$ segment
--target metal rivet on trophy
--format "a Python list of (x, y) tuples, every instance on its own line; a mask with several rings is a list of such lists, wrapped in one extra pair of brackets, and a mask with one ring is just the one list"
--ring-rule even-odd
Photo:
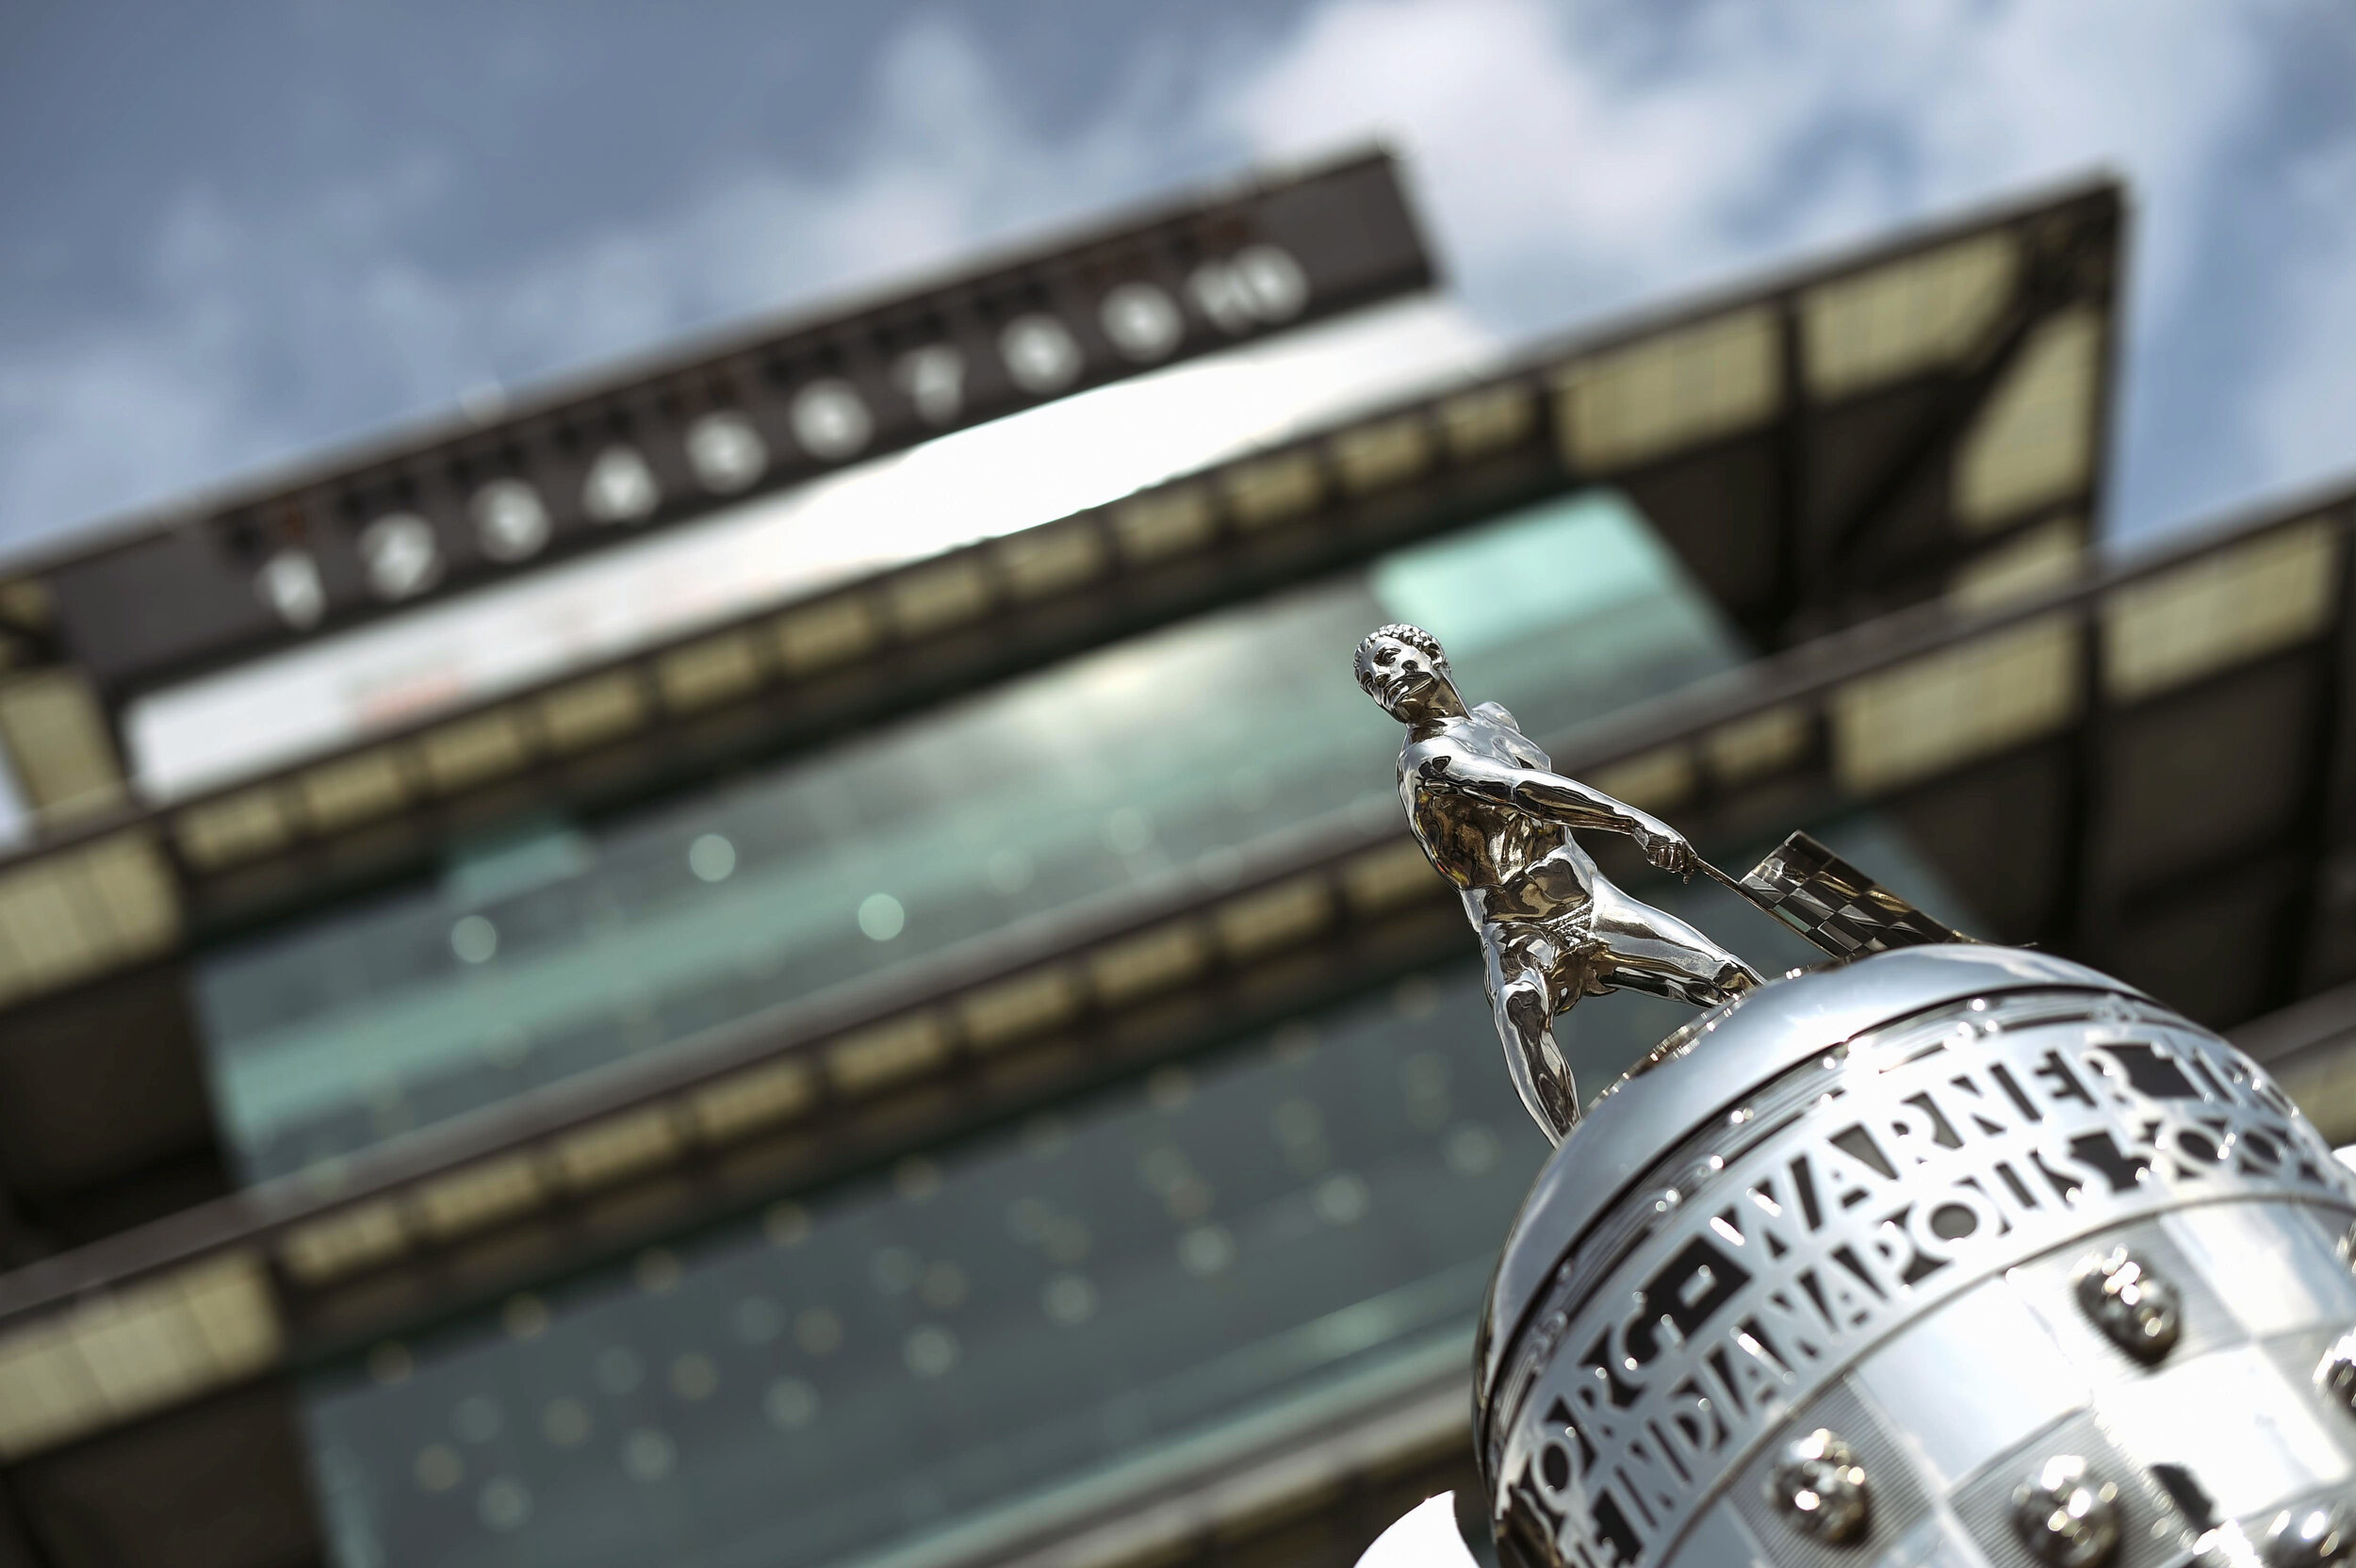
[(1782, 1517), (1802, 1533), (1831, 1545), (1850, 1544), (1864, 1536), (1871, 1515), (1868, 1475), (1849, 1444), (1830, 1429), (1820, 1429), (1783, 1446), (1766, 1486), (1767, 1496)]
[(2274, 1518), (2264, 1538), (2263, 1552), (2267, 1568), (2317, 1568), (2356, 1559), (2356, 1511), (2344, 1504), (2320, 1504), (2282, 1511)]
[(2083, 1456), (2064, 1455), (2050, 1457), (2014, 1491), (2012, 1518), (2017, 1535), (2033, 1555), (2054, 1568), (2097, 1568), (2109, 1560), (2119, 1545), (2120, 1530), (2117, 1486), (2096, 1476)]
[(2180, 1324), (2177, 1291), (2125, 1247), (2119, 1246), (2092, 1255), (2081, 1264), (2073, 1276), (2077, 1298), (2084, 1314), (2125, 1352), (2147, 1364), (2162, 1360), (2177, 1341)]
[(2339, 1338), (2327, 1351), (2315, 1369), (2313, 1380), (2318, 1391), (2329, 1400), (2356, 1414), (2356, 1329)]

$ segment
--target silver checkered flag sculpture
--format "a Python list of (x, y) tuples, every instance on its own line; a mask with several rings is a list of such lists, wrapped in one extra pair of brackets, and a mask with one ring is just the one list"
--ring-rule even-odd
[(1832, 956), (1844, 960), (1911, 946), (1972, 942), (1976, 940), (1939, 922), (1863, 873), (1805, 832), (1794, 832), (1739, 881), (1703, 864), (1709, 874)]
[[(1798, 833), (1739, 879), (1710, 866), (1665, 823), (1558, 774), (1497, 705), (1464, 706), (1429, 633), (1391, 626), (1360, 645), (1360, 683), (1409, 729), (1398, 777), (1411, 825), (1479, 933), (1510, 1071), (1557, 1148), (1506, 1236), (1474, 1352), (1475, 1446), (1493, 1528), (1506, 1568), (2318, 1568), (2356, 1557), (2356, 1178), (2259, 1066), (2149, 994), (2057, 956), (1973, 941)], [(1579, 831), (1624, 833), (1662, 871), (1707, 874), (1801, 934), (1834, 962), (1769, 981), (1694, 929), (1613, 888), (1577, 844)], [(1590, 1107), (1581, 1105), (1549, 1029), (1553, 1014), (1618, 988), (1677, 997), (1704, 1009)], [(1462, 1562), (1442, 1507), (1423, 1510), (1373, 1560), (1420, 1567)]]

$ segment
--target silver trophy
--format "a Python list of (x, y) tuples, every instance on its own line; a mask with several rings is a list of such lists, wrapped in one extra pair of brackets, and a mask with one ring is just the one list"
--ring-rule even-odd
[[(1517, 1568), (2278, 1568), (2356, 1560), (2356, 1178), (2260, 1069), (2220, 1038), (2120, 982), (2053, 956), (1979, 943), (1941, 925), (1800, 833), (1740, 879), (1715, 870), (1666, 824), (1555, 773), (1500, 707), (1462, 702), (1438, 643), (1417, 628), (1383, 627), (1358, 648), (1360, 684), (1409, 729), (1399, 781), (1412, 827), (1479, 931), (1508, 1068), (1534, 1117), (1559, 1146), (1507, 1237), (1476, 1351), (1476, 1446), (1500, 1556)], [(1828, 962), (1770, 982), (1688, 924), (1627, 896), (1579, 848), (1577, 829), (1625, 832), (1665, 872), (1708, 874), (1810, 939)], [(1707, 1009), (1584, 1107), (1550, 1029), (1552, 1015), (1614, 988), (1671, 995)], [(1424, 1507), (1378, 1542), (1366, 1563), (1413, 1568), (1469, 1561), (1444, 1508)]]

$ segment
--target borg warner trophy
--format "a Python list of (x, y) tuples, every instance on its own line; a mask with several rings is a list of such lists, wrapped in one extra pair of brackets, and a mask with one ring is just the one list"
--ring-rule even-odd
[[(1667, 824), (1556, 773), (1501, 707), (1463, 703), (1438, 641), (1415, 627), (1388, 626), (1359, 645), (1358, 681), (1407, 730), (1399, 785), (1415, 835), (1461, 896), (1480, 939), (1507, 1067), (1530, 1111), (1558, 1146), (1506, 1239), (1475, 1352), (1475, 1448), (1500, 1555), (1513, 1568), (2287, 1568), (2356, 1560), (2356, 1180), (2263, 1070), (2223, 1040), (2119, 981), (2053, 956), (1976, 942), (1935, 922), (1801, 833), (1739, 880), (1712, 868)], [(1692, 926), (1627, 895), (1579, 848), (1578, 830), (1625, 833), (1663, 872), (1710, 874), (1824, 951), (1826, 964), (1769, 980)], [(1551, 1023), (1583, 997), (1625, 988), (1705, 1008), (1598, 1098), (1583, 1105)], [(1429, 1568), (1470, 1562), (1443, 1499), (1403, 1518), (1366, 1556), (1367, 1568)]]

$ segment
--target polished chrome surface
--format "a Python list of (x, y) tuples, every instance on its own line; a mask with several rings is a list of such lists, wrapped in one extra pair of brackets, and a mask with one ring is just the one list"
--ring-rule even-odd
[(1582, 1115), (1578, 1086), (1550, 1021), (1586, 996), (1628, 988), (1707, 1006), (1739, 997), (1760, 982), (1758, 972), (1690, 924), (1630, 897), (1601, 874), (1575, 836), (1579, 828), (1625, 834), (1661, 870), (1690, 877), (1700, 863), (1685, 838), (1657, 817), (1553, 772), (1551, 761), (1498, 703), (1468, 708), (1454, 685), (1444, 651), (1429, 631), (1392, 624), (1368, 634), (1355, 653), (1359, 685), (1409, 731), (1399, 760), (1399, 787), (1412, 830), (1437, 870), (1459, 889), (1482, 949), (1496, 1023), (1516, 1089), (1544, 1132), (1559, 1144)]
[(1868, 1475), (1849, 1443), (1828, 1429), (1822, 1428), (1784, 1445), (1764, 1490), (1768, 1499), (1795, 1530), (1828, 1544), (1844, 1545), (1860, 1539), (1868, 1524), (1871, 1498)]
[[(1431, 863), (1458, 888), (1484, 954), (1495, 1022), (1520, 1098), (1559, 1147), (1516, 1217), (1493, 1281), (1476, 1359), (1477, 1451), (1506, 1568), (1808, 1568), (2051, 1564), (2054, 1568), (2294, 1568), (2348, 1558), (2356, 1498), (2356, 1177), (2248, 1056), (2129, 986), (2047, 956), (1971, 943), (1798, 834), (1742, 884), (1707, 865), (1667, 824), (1556, 773), (1501, 707), (1464, 703), (1434, 638), (1395, 624), (1360, 644), (1359, 684), (1409, 731), (1398, 763), (1401, 803)], [(1579, 846), (1579, 829), (1621, 832), (1673, 874), (1703, 870), (1847, 962), (1765, 981), (1694, 929), (1626, 897)], [(1638, 988), (1706, 1008), (1583, 1111), (1551, 1022), (1582, 996)]]
[(2333, 1343), (2317, 1365), (2314, 1377), (2318, 1392), (2339, 1407), (2356, 1415), (2356, 1330), (2352, 1330)]
[(2076, 1270), (2074, 1284), (2081, 1309), (2115, 1344), (2139, 1361), (2149, 1364), (2162, 1360), (2177, 1341), (2179, 1326), (2178, 1296), (2174, 1287), (2125, 1247), (2112, 1247), (2088, 1256)]
[(1916, 945), (1973, 943), (1977, 940), (1934, 919), (1802, 830), (1791, 834), (1732, 889), (1835, 958), (1848, 959)]
[(2082, 1455), (2048, 1457), (2014, 1492), (2012, 1507), (2013, 1526), (2021, 1542), (2039, 1560), (2058, 1568), (2100, 1568), (2117, 1552), (2120, 1532), (2118, 1485), (2096, 1475)]
[(2356, 1509), (2346, 1503), (2312, 1505), (2282, 1511), (2269, 1526), (2262, 1547), (2266, 1568), (2317, 1568), (2356, 1559)]
[[(2356, 1213), (2356, 1180), (2256, 1066), (2214, 1035), (2096, 972), (2046, 956), (1987, 947), (1922, 947), (1762, 986), (1718, 1013), (1656, 1070), (1605, 1097), (1554, 1157), (1517, 1220), (1494, 1286), (1480, 1371), (1480, 1456), (1507, 1562), (1529, 1567), (1715, 1568), (1719, 1563), (1908, 1565), (2038, 1560), (2090, 1565), (2107, 1534), (2109, 1568), (2181, 1568), (2196, 1560), (2255, 1568), (2269, 1522), (2282, 1511), (2356, 1494), (2356, 1425), (2315, 1384), (2317, 1361), (2356, 1317), (2356, 1278), (2335, 1250)], [(1873, 1501), (1858, 1534), (1839, 1547), (1794, 1528), (1774, 1488), (1794, 1439), (1835, 1432), (1871, 1479)], [(2083, 1477), (2053, 1476), (2062, 1522), (2029, 1539), (2014, 1494), (2056, 1457), (2084, 1460)]]

